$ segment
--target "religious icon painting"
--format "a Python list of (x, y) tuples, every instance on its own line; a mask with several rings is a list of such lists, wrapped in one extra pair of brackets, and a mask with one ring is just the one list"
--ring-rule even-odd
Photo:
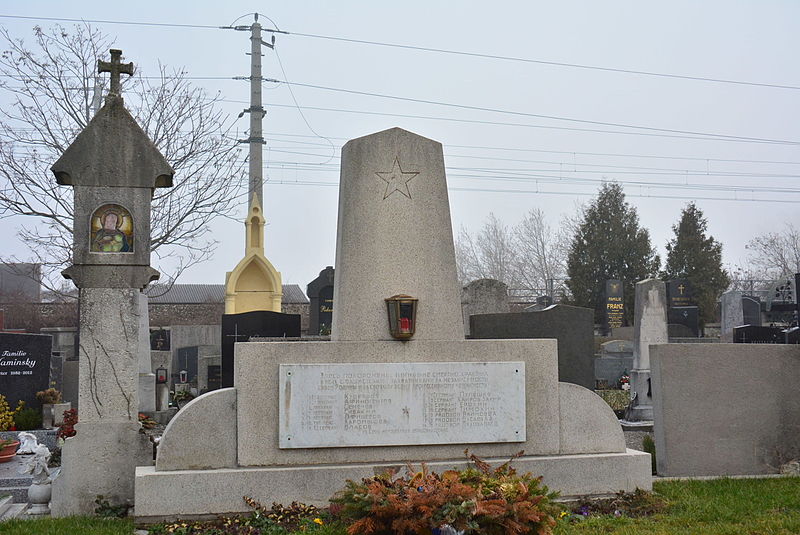
[(91, 244), (90, 251), (97, 253), (128, 253), (134, 251), (133, 219), (129, 211), (121, 205), (113, 204), (106, 204), (99, 207), (93, 214), (91, 220)]

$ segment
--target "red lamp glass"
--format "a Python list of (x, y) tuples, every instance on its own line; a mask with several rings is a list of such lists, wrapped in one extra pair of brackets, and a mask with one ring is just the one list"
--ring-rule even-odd
[(387, 306), (390, 333), (393, 338), (403, 341), (406, 341), (413, 337), (415, 330), (416, 315), (418, 299), (404, 294), (399, 294), (385, 299)]

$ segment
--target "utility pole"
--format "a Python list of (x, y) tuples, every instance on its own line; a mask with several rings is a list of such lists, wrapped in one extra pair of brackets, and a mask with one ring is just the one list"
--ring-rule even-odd
[[(259, 203), (263, 206), (263, 148), (264, 142), (262, 125), (265, 112), (262, 103), (262, 45), (274, 49), (275, 38), (273, 34), (271, 43), (263, 42), (261, 35), (262, 27), (258, 21), (257, 12), (254, 16), (254, 22), (249, 26), (236, 26), (232, 28), (238, 31), (250, 31), (251, 49), (250, 53), (251, 57), (250, 90), (251, 90), (250, 107), (245, 110), (238, 116), (242, 117), (244, 113), (250, 113), (250, 132), (248, 138), (239, 142), (249, 144), (249, 170), (248, 207), (252, 206), (256, 195)], [(236, 77), (236, 79), (249, 79), (242, 77)]]

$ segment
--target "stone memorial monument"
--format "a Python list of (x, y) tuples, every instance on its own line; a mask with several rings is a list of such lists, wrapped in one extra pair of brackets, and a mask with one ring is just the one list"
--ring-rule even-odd
[[(141, 290), (160, 275), (150, 265), (150, 222), (151, 200), (154, 188), (172, 186), (173, 170), (125, 108), (120, 90), (120, 73), (133, 74), (133, 63), (120, 64), (121, 50), (111, 50), (111, 62), (99, 62), (99, 72), (111, 72), (110, 90), (103, 107), (52, 167), (58, 184), (72, 186), (74, 190), (73, 264), (62, 273), (79, 289), (79, 384), (80, 420), (76, 427), (77, 434), (64, 443), (62, 458), (63, 474), (54, 482), (52, 509), (53, 516), (93, 513), (95, 496), (102, 495), (112, 503), (121, 503), (132, 498), (135, 466), (151, 462), (153, 448), (139, 430), (138, 413), (143, 369), (150, 375), (149, 333), (146, 301)], [(154, 395), (154, 376), (151, 391)]]
[(647, 279), (636, 283), (635, 304), (633, 368), (630, 375), (631, 393), (633, 400), (633, 405), (626, 418), (631, 421), (652, 421), (653, 417), (649, 351), (652, 344), (664, 344), (668, 343), (666, 291), (664, 282), (656, 279)]
[(169, 422), (159, 446), (155, 466), (139, 466), (136, 475), (136, 514), (139, 521), (246, 511), (245, 494), (263, 503), (296, 501), (322, 505), (349, 479), (358, 480), (408, 463), (426, 462), (430, 470), (441, 471), (465, 464), (464, 447), (493, 462), (524, 449), (525, 455), (515, 460), (516, 470), (543, 474), (545, 483), (567, 495), (601, 494), (651, 488), (650, 455), (626, 449), (621, 429), (610, 407), (591, 391), (572, 384), (558, 382), (556, 340), (464, 340), (442, 145), (398, 128), (349, 141), (342, 150), (332, 341), (236, 343), (235, 386), (204, 394), (189, 403)]

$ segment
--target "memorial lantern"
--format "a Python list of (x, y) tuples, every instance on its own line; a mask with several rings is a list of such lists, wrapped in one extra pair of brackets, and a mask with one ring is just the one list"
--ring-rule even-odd
[(179, 373), (179, 379), (180, 383), (184, 384), (188, 382), (188, 371), (186, 370), (181, 370)]
[(168, 371), (166, 368), (160, 367), (156, 369), (156, 383), (159, 384), (165, 384), (167, 383)]
[(396, 339), (404, 341), (408, 340), (413, 337), (415, 330), (415, 324), (418, 299), (405, 294), (398, 294), (386, 299), (388, 317), (391, 336)]

